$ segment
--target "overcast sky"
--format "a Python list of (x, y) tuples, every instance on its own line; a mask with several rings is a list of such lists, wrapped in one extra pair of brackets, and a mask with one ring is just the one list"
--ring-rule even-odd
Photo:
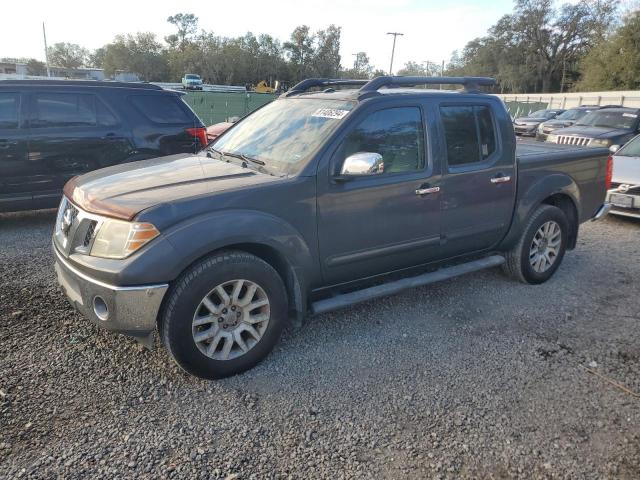
[(376, 67), (388, 70), (393, 38), (385, 34), (390, 31), (404, 32), (404, 37), (398, 37), (394, 67), (395, 72), (411, 59), (418, 62), (448, 60), (452, 51), (463, 47), (467, 41), (482, 35), (503, 15), (512, 11), (512, 0), (459, 0), (455, 2), (406, 0), (323, 0), (316, 2), (279, 0), (270, 2), (266, 0), (162, 1), (147, 2), (115, 0), (100, 2), (47, 0), (16, 1), (6, 0), (2, 6), (2, 26), (0, 30), (0, 57), (33, 57), (44, 60), (42, 33), (42, 21), (46, 23), (48, 43), (65, 42), (76, 43), (92, 50), (109, 42), (118, 34), (148, 31), (156, 33), (159, 39), (173, 32), (173, 26), (166, 22), (167, 17), (178, 12), (193, 13), (199, 18), (199, 27), (224, 36), (238, 36), (250, 31), (255, 34), (268, 33), (284, 41), (297, 25), (307, 24), (314, 30), (324, 28), (332, 23), (342, 27), (341, 55), (343, 66), (352, 66), (353, 60), (352, 53), (365, 50)]

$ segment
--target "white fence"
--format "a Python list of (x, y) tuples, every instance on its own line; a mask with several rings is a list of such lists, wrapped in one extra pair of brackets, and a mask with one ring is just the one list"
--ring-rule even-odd
[(508, 102), (535, 103), (546, 103), (549, 108), (569, 108), (584, 105), (621, 105), (627, 107), (631, 107), (640, 108), (640, 91), (610, 91), (608, 92), (587, 92), (544, 94), (514, 94), (498, 95), (503, 101)]

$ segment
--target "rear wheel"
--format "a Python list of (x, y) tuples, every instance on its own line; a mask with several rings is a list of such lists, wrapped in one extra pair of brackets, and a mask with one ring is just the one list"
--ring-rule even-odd
[(503, 268), (508, 275), (522, 282), (532, 284), (539, 284), (548, 280), (555, 272), (560, 265), (565, 254), (568, 237), (569, 224), (564, 212), (555, 206), (547, 205), (541, 205), (533, 214), (529, 220), (518, 243), (506, 255), (506, 261)]
[(162, 318), (161, 332), (164, 344), (180, 367), (189, 373), (207, 379), (220, 378), (240, 373), (254, 366), (270, 352), (277, 342), (286, 321), (287, 309), (286, 290), (278, 273), (268, 264), (259, 258), (245, 252), (224, 252), (205, 259), (190, 268), (178, 279), (169, 294)]

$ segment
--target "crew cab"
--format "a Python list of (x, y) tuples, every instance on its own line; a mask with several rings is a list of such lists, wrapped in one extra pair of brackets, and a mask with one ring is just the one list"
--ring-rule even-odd
[[(493, 85), (493, 79), (460, 77), (379, 77), (370, 81), (311, 79), (303, 81), (281, 97), (237, 122), (197, 155), (179, 155), (106, 168), (73, 179), (66, 185), (52, 241), (59, 283), (74, 306), (95, 323), (149, 344), (156, 330), (176, 362), (187, 372), (205, 378), (220, 378), (250, 369), (273, 349), (287, 320), (299, 323), (306, 315), (322, 313), (409, 288), (500, 265), (511, 277), (531, 285), (547, 281), (559, 267), (566, 250), (575, 249), (580, 223), (601, 217), (609, 210), (604, 201), (611, 172), (607, 149), (517, 143), (510, 118), (500, 99), (479, 92), (481, 85)], [(455, 91), (408, 88), (425, 84), (460, 84), (464, 89)]]

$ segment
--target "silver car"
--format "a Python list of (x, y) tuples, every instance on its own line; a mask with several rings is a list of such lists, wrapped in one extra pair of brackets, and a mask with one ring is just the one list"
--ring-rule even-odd
[(611, 189), (607, 192), (607, 200), (612, 206), (610, 213), (629, 217), (640, 218), (640, 135), (638, 135), (621, 148), (612, 145), (611, 150), (613, 153), (613, 172)]

